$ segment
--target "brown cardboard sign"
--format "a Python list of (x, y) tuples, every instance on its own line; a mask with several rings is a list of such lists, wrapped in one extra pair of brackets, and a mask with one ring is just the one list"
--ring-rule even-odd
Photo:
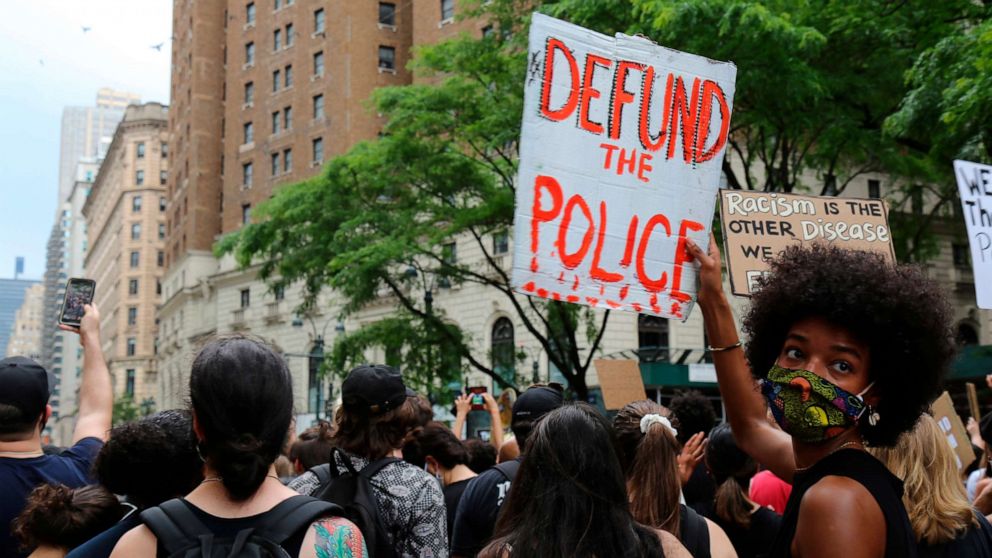
[(596, 359), (594, 362), (603, 396), (604, 405), (607, 410), (617, 410), (631, 402), (646, 399), (646, 394), (638, 362), (633, 360)]
[(977, 421), (981, 420), (981, 414), (977, 396), (977, 390), (975, 384), (972, 382), (965, 382), (969, 406), (969, 411), (972, 417)]
[(887, 206), (883, 200), (811, 196), (766, 192), (735, 190), (721, 190), (721, 217), (725, 251), (732, 290), (735, 295), (750, 296), (755, 280), (768, 271), (768, 262), (789, 245), (824, 242), (847, 248), (881, 253), (890, 261), (896, 261), (887, 216)]
[(955, 410), (949, 393), (945, 391), (932, 405), (933, 416), (952, 449), (954, 450), (959, 471), (963, 469), (975, 459), (975, 455), (971, 445), (970, 439), (960, 418)]

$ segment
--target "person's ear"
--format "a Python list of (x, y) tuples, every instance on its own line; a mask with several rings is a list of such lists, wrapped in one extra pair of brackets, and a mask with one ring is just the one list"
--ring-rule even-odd
[(52, 415), (53, 410), (50, 404), (46, 404), (46, 406), (43, 412), (40, 416), (38, 423), (38, 428), (39, 436), (43, 432), (48, 422)]
[(427, 468), (428, 472), (433, 475), (438, 473), (440, 469), (439, 464), (436, 459), (431, 456), (426, 456), (425, 461)]

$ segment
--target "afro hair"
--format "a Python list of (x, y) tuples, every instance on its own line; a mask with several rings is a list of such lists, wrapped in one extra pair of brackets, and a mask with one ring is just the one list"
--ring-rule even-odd
[(866, 442), (875, 446), (892, 446), (902, 432), (909, 431), (937, 394), (955, 352), (950, 322), (951, 313), (943, 292), (919, 267), (891, 264), (878, 254), (842, 249), (822, 243), (806, 247), (790, 246), (771, 262), (771, 272), (762, 279), (753, 295), (750, 309), (743, 320), (743, 330), (749, 339), (745, 353), (755, 375), (763, 378), (776, 361), (790, 327), (803, 318), (819, 317), (845, 329), (870, 347), (871, 363), (869, 374), (879, 398), (875, 408), (881, 418), (875, 426), (869, 426), (866, 415), (861, 418), (860, 428)]

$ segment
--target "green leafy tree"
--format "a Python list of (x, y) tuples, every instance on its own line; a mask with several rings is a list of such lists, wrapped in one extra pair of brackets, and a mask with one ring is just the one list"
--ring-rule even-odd
[[(338, 338), (325, 365), (339, 375), (376, 345), (397, 359), (413, 382), (423, 386), (442, 386), (461, 379), (462, 363), (486, 374), (502, 387), (518, 386), (506, 363), (473, 345), (471, 337), (426, 301), (446, 285), (477, 285), (495, 291), (510, 305), (518, 323), (537, 340), (578, 398), (588, 397), (586, 375), (610, 314), (606, 311), (599, 319), (591, 309), (523, 296), (512, 291), (506, 263), (494, 247), (512, 227), (517, 154), (526, 63), (526, 12), (508, 2), (495, 2), (484, 7), (498, 32), (485, 37), (461, 37), (419, 49), (413, 63), (422, 83), (377, 90), (369, 102), (386, 120), (380, 139), (355, 145), (347, 153), (330, 161), (320, 176), (281, 189), (253, 213), (256, 221), (219, 242), (218, 251), (235, 253), (241, 265), (259, 264), (261, 276), (277, 286), (301, 281), (305, 292), (304, 313), (313, 307), (320, 292), (329, 289), (341, 298), (345, 316), (384, 304), (392, 309), (384, 319)], [(462, 252), (477, 252), (478, 258), (457, 258)]]
[(122, 423), (133, 421), (142, 416), (141, 410), (134, 400), (131, 396), (122, 396), (114, 399), (112, 411), (112, 425), (115, 426)]

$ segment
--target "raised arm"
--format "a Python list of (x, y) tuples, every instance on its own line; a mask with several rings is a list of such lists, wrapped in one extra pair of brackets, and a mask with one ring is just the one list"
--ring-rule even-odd
[(100, 337), (100, 319), (98, 310), (95, 305), (87, 305), (79, 328), (62, 325), (58, 326), (64, 330), (78, 333), (83, 351), (83, 367), (79, 389), (77, 421), (73, 435), (73, 444), (87, 437), (94, 437), (105, 441), (111, 427), (113, 398), (112, 387), (109, 372), (102, 351)]
[(500, 413), (499, 406), (496, 400), (488, 392), (483, 394), (486, 408), (490, 415), (491, 419), (491, 433), (490, 442), (495, 448), (498, 453), (504, 441), (504, 434), (502, 420)]
[(460, 394), (455, 401), (456, 413), (456, 417), (452, 429), (453, 432), (458, 439), (463, 440), (468, 436), (463, 435), (463, 428), (471, 405), (470, 400), (471, 396), (467, 394)]
[[(741, 346), (729, 349), (712, 351), (720, 390), (735, 439), (743, 450), (784, 480), (791, 482), (796, 466), (790, 436), (769, 424), (767, 417), (767, 406), (755, 384)], [(698, 301), (704, 320), (710, 346), (716, 348), (732, 347), (740, 341), (730, 304), (723, 289), (721, 270), (721, 256), (715, 241), (711, 236), (708, 253), (687, 238), (687, 249), (691, 257), (699, 262), (699, 273), (700, 281)]]

